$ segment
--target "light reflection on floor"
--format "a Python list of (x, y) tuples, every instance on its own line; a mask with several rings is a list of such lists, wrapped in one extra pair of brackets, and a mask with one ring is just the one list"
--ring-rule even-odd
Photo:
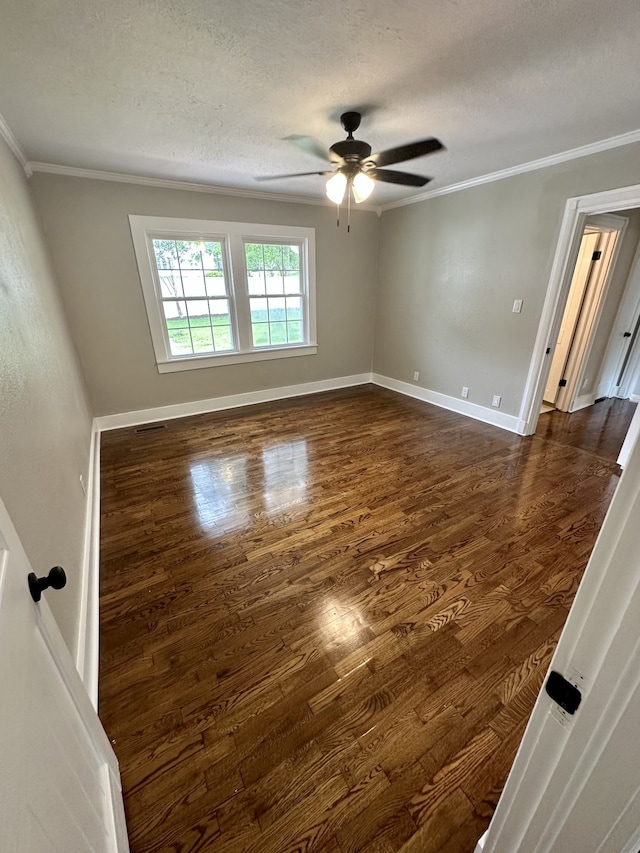
[(247, 491), (246, 455), (230, 456), (193, 462), (189, 465), (194, 504), (200, 524), (206, 532), (216, 528), (236, 528), (244, 526), (249, 522), (249, 514), (246, 502), (242, 497)]
[(262, 471), (248, 471), (246, 455), (240, 454), (190, 462), (189, 469), (194, 505), (201, 527), (208, 532), (214, 531), (226, 532), (248, 526), (253, 518), (261, 516), (262, 512), (255, 513), (249, 514), (247, 495), (261, 495), (266, 515), (281, 513), (287, 507), (306, 503), (308, 474), (307, 446), (305, 440), (295, 440), (262, 450)]
[(303, 439), (289, 442), (262, 450), (262, 460), (264, 476), (264, 488), (263, 495), (266, 512), (274, 512), (291, 505), (306, 503), (308, 474), (307, 441)]

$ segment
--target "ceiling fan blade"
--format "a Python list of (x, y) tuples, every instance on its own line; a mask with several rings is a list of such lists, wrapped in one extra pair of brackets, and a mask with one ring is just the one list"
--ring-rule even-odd
[(256, 176), (255, 181), (269, 181), (314, 175), (324, 175), (331, 174), (331, 169), (326, 171), (319, 171), (299, 173), (285, 174), (265, 176)]
[(373, 154), (368, 160), (372, 162), (377, 166), (382, 167), (405, 161), (444, 149), (444, 147), (438, 139), (431, 138), (408, 144)]
[(422, 187), (433, 179), (409, 173), (392, 170), (382, 169), (373, 169), (366, 172), (367, 175), (375, 180), (388, 183), (404, 185), (409, 186)]
[(325, 161), (329, 161), (329, 152), (323, 147), (319, 141), (309, 136), (293, 134), (285, 137), (286, 140), (291, 142), (299, 148), (307, 153), (311, 154)]

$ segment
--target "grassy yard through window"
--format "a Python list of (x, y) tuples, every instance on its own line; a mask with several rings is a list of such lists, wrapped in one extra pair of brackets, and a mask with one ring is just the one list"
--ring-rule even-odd
[(170, 342), (173, 355), (210, 352), (229, 351), (234, 349), (232, 333), (229, 315), (211, 315), (207, 314), (187, 317), (180, 317), (166, 320)]

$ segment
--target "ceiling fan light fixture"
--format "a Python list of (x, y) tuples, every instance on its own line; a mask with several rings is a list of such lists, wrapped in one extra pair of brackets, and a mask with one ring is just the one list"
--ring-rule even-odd
[(347, 187), (347, 177), (341, 172), (337, 172), (328, 179), (326, 186), (326, 195), (335, 204), (340, 205), (344, 199), (345, 191)]
[(375, 183), (366, 173), (359, 171), (353, 179), (352, 185), (354, 198), (356, 203), (361, 203), (368, 199), (374, 189)]

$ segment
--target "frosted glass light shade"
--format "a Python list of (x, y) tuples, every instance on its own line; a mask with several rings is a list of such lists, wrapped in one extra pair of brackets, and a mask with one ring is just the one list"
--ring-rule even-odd
[(343, 200), (347, 183), (347, 178), (341, 172), (337, 172), (327, 181), (326, 188), (326, 194), (329, 199), (336, 204), (341, 204)]
[(353, 193), (356, 203), (360, 203), (366, 200), (371, 194), (374, 188), (374, 181), (363, 172), (359, 172), (354, 178), (352, 183), (353, 189)]

